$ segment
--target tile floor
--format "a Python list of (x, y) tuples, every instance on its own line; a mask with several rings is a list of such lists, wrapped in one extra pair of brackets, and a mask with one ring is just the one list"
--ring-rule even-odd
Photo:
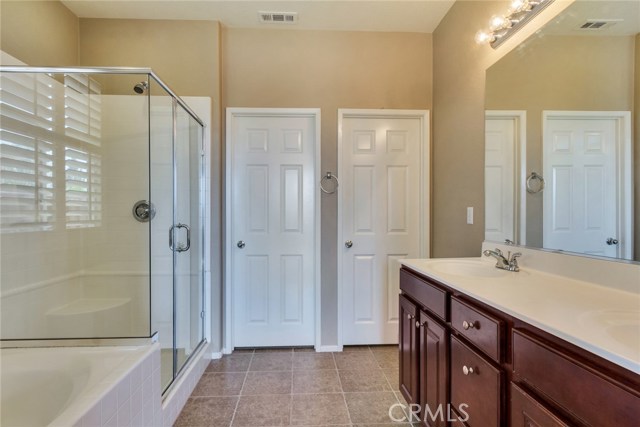
[[(408, 427), (412, 424), (396, 422), (388, 415), (390, 406), (404, 401), (398, 390), (398, 346), (347, 346), (342, 353), (317, 353), (311, 349), (271, 349), (237, 350), (232, 354), (211, 362), (176, 422), (175, 427), (262, 426), (347, 426), (367, 427), (399, 426)], [(404, 415), (398, 405), (393, 413), (394, 418), (401, 419)]]

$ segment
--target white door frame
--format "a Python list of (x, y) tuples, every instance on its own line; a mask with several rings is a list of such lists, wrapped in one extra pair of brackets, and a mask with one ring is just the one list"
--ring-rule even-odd
[[(233, 321), (232, 263), (233, 245), (231, 238), (231, 228), (232, 208), (231, 197), (233, 169), (232, 171), (234, 148), (231, 140), (233, 120), (238, 117), (298, 117), (313, 118), (315, 122), (314, 175), (319, 176), (320, 167), (321, 123), (321, 110), (316, 108), (226, 108), (226, 125), (225, 148), (226, 153), (225, 166), (225, 214), (224, 221), (223, 284), (223, 345), (222, 354), (230, 354), (234, 349), (233, 336), (234, 327)], [(314, 340), (316, 349), (320, 348), (321, 331), (320, 288), (321, 257), (320, 248), (320, 191), (317, 187), (314, 198), (315, 208), (314, 229), (314, 257), (315, 263), (314, 270), (314, 292), (315, 300), (314, 327), (315, 335)], [(319, 186), (320, 177), (316, 181)]]
[[(358, 109), (338, 109), (338, 177), (342, 177), (344, 170), (342, 158), (343, 138), (342, 130), (344, 118), (412, 118), (419, 119), (421, 123), (420, 154), (420, 186), (419, 190), (420, 198), (419, 206), (420, 230), (419, 236), (420, 240), (420, 258), (430, 258), (430, 222), (428, 217), (431, 213), (430, 202), (431, 179), (430, 174), (430, 148), (429, 110)], [(343, 204), (341, 191), (337, 191), (340, 193), (338, 200), (338, 225), (337, 258), (337, 298), (338, 350), (341, 351), (343, 347), (342, 300), (343, 285), (342, 281), (343, 263), (342, 251), (344, 239), (344, 233), (342, 225)]]
[(527, 169), (526, 158), (526, 140), (527, 142), (526, 114), (526, 110), (485, 110), (485, 120), (489, 118), (494, 119), (510, 119), (515, 121), (515, 132), (517, 140), (514, 149), (515, 158), (514, 159), (514, 179), (515, 177), (514, 188), (515, 189), (513, 210), (514, 214), (514, 239), (516, 244), (526, 246), (526, 197), (527, 193), (526, 188)]
[[(619, 256), (625, 259), (633, 259), (634, 252), (633, 241), (634, 218), (633, 214), (634, 200), (633, 149), (631, 137), (631, 111), (571, 111), (543, 110), (542, 115), (542, 140), (544, 153), (544, 142), (547, 129), (547, 121), (551, 119), (565, 119), (569, 120), (592, 119), (616, 119), (617, 143), (617, 159), (616, 157), (618, 192), (616, 198), (618, 202), (617, 216), (618, 226), (617, 234), (621, 243), (619, 251)], [(544, 154), (543, 155), (543, 171), (544, 169)]]

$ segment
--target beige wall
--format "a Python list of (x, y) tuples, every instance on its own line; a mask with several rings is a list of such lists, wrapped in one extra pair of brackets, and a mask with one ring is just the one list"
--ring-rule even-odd
[[(495, 54), (489, 46), (480, 46), (474, 42), (475, 31), (486, 27), (488, 19), (494, 14), (504, 12), (508, 5), (506, 1), (491, 2), (487, 1), (457, 1), (452, 7), (433, 34), (433, 88), (433, 132), (432, 257), (462, 257), (479, 255), (484, 235), (484, 100), (486, 65)], [(473, 225), (466, 225), (466, 207), (474, 207), (475, 218)]]
[(9, 1), (5, 0), (0, 2), (0, 49), (29, 65), (36, 66), (69, 66), (78, 64), (78, 29), (79, 21), (77, 17), (59, 1)]
[(636, 34), (636, 53), (635, 74), (636, 78), (634, 83), (635, 93), (634, 107), (635, 117), (635, 145), (634, 160), (636, 180), (634, 186), (635, 208), (635, 222), (634, 226), (635, 236), (635, 241), (634, 246), (635, 250), (634, 257), (636, 261), (640, 261), (640, 34)]
[[(631, 111), (633, 107), (634, 65), (634, 37), (546, 36), (542, 38), (535, 38), (508, 54), (487, 70), (486, 87), (486, 108), (490, 110), (525, 110), (527, 123), (527, 173), (531, 171), (542, 172), (542, 110), (553, 110)], [(527, 194), (527, 246), (542, 247), (542, 193)]]
[[(226, 107), (321, 107), (322, 123), (321, 171), (335, 171), (337, 167), (337, 108), (430, 109), (432, 87), (431, 36), (427, 34), (397, 33), (337, 32), (229, 29), (225, 29), (223, 39), (223, 61), (224, 65), (223, 102)], [(335, 345), (337, 341), (337, 200), (336, 195), (322, 195), (321, 209), (322, 279), (322, 345)]]

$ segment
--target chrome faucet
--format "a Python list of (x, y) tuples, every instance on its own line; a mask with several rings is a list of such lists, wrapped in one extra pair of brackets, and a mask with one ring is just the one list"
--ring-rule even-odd
[(497, 260), (495, 267), (501, 269), (514, 272), (519, 272), (519, 267), (517, 261), (518, 256), (519, 257), (523, 255), (518, 252), (512, 254), (509, 250), (506, 259), (500, 249), (496, 248), (495, 250), (485, 250), (483, 253), (484, 256), (489, 256), (493, 257)]

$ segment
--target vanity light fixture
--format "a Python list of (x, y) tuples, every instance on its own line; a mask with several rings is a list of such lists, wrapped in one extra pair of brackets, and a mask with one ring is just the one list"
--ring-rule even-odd
[(541, 11), (555, 0), (513, 0), (505, 15), (495, 15), (491, 17), (488, 30), (481, 30), (476, 33), (475, 40), (478, 44), (489, 44), (494, 48), (496, 48), (522, 27)]

